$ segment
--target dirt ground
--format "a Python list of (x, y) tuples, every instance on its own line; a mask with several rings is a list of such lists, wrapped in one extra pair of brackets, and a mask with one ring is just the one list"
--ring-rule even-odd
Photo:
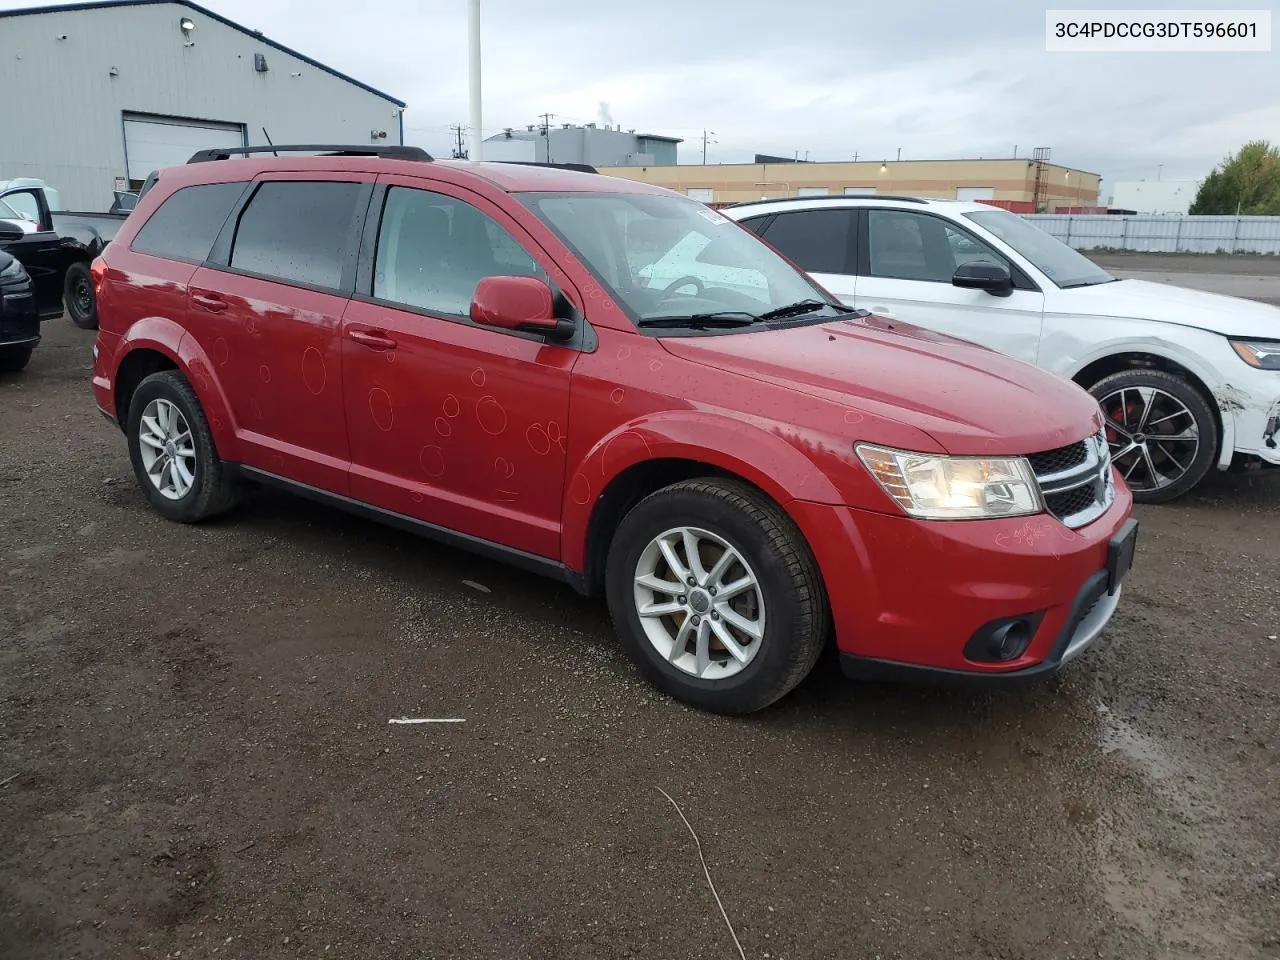
[(1088, 253), (1088, 257), (1115, 276), (1187, 287), (1208, 292), (1252, 299), (1280, 306), (1280, 256), (1252, 255), (1150, 254), (1130, 252), (1102, 254)]
[[(88, 383), (92, 335), (55, 320), (26, 374), (0, 378), (0, 958), (692, 958), (738, 956), (671, 795), (690, 820), (744, 954), (752, 958), (1005, 958), (1280, 958), (1280, 476), (1223, 476), (1178, 505), (1139, 509), (1143, 540), (1118, 616), (1099, 645), (1055, 681), (1003, 693), (847, 683), (830, 661), (774, 709), (741, 721), (701, 714), (663, 699), (638, 680), (616, 645), (603, 606), (550, 582), (281, 495), (260, 492), (226, 520), (193, 529), (159, 520), (136, 490), (121, 437), (94, 409)], [(390, 725), (402, 716), (463, 719), (462, 724)]]

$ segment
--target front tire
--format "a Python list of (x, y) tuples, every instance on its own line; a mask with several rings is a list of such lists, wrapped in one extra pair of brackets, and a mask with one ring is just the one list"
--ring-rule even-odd
[(1101, 405), (1105, 420), (1105, 428), (1114, 464), (1137, 502), (1155, 504), (1171, 501), (1189, 492), (1207, 475), (1217, 455), (1220, 435), (1218, 415), (1201, 391), (1184, 377), (1160, 370), (1136, 369), (1117, 372), (1094, 384), (1089, 391)]
[(606, 590), (611, 616), (629, 656), (646, 679), (671, 697), (715, 713), (745, 714), (761, 710), (791, 691), (812, 670), (828, 637), (830, 620), (824, 584), (808, 546), (792, 519), (756, 489), (740, 481), (707, 478), (676, 483), (645, 498), (624, 517), (613, 538), (606, 566)]
[(26, 346), (22, 347), (0, 349), (0, 373), (17, 373), (25, 369), (33, 353), (33, 347)]
[(239, 486), (218, 456), (207, 420), (194, 391), (188, 381), (176, 370), (165, 370), (147, 376), (135, 389), (130, 405), (126, 435), (135, 476), (151, 505), (167, 519), (184, 523), (197, 523), (231, 509), (239, 499)]
[(81, 261), (68, 266), (64, 281), (64, 304), (67, 314), (75, 325), (82, 329), (97, 329), (98, 323), (96, 312), (96, 297), (88, 265)]

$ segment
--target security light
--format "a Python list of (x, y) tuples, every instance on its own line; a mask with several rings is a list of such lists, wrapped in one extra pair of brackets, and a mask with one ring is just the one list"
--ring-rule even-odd
[(194, 21), (189, 18), (185, 17), (180, 20), (180, 28), (184, 34), (188, 34), (195, 29)]

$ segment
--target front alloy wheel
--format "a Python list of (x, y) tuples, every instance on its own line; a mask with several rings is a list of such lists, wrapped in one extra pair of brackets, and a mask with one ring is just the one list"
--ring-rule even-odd
[(1128, 370), (1111, 375), (1090, 388), (1104, 416), (1104, 427), (1114, 466), (1138, 502), (1163, 503), (1184, 494), (1201, 481), (1211, 467), (1217, 452), (1219, 434), (1217, 416), (1202, 393), (1182, 376), (1159, 370)]
[(758, 578), (745, 559), (728, 541), (706, 530), (687, 526), (669, 529), (655, 537), (640, 555), (634, 578), (634, 602), (646, 636), (658, 654), (678, 670), (700, 679), (720, 679), (734, 676), (750, 664), (760, 650), (765, 632), (765, 604)]

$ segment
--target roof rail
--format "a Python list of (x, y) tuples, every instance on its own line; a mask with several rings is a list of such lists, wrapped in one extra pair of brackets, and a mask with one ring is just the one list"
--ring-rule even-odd
[(591, 165), (575, 163), (561, 163), (529, 161), (507, 160), (496, 161), (497, 162), (531, 166), (565, 169), (581, 172), (594, 174), (598, 174), (598, 170)]
[(394, 159), (429, 161), (433, 159), (427, 152), (418, 147), (397, 145), (379, 146), (311, 144), (307, 145), (276, 145), (212, 148), (198, 151), (188, 159), (187, 164), (229, 159), (232, 155), (246, 155), (260, 153), (302, 152), (317, 153), (328, 156), (372, 156)]

